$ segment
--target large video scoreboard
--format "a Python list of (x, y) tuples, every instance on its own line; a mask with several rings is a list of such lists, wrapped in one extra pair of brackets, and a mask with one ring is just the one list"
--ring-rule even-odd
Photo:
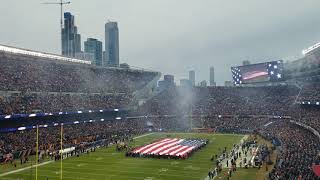
[(231, 70), (234, 84), (238, 85), (243, 84), (248, 84), (264, 82), (273, 82), (282, 81), (283, 79), (283, 61), (281, 60), (277, 60), (279, 61), (274, 61), (256, 64), (245, 65), (243, 66), (231, 67)]

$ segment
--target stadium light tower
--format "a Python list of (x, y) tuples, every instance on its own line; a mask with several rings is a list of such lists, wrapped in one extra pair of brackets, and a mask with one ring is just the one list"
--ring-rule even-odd
[(60, 2), (46, 2), (42, 4), (44, 4), (51, 5), (49, 4), (54, 5), (60, 5), (60, 11), (61, 15), (60, 24), (61, 28), (60, 26), (61, 30), (61, 53), (62, 51), (62, 40), (63, 24), (63, 6), (66, 5), (70, 4), (72, 2), (68, 1), (60, 0)]

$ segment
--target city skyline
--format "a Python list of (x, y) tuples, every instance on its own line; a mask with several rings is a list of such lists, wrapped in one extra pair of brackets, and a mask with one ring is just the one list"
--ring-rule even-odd
[[(204, 1), (200, 3), (186, 0), (173, 2), (168, 0), (151, 2), (144, 0), (137, 2), (111, 0), (106, 2), (94, 0), (87, 3), (72, 1), (71, 5), (65, 7), (65, 11), (69, 11), (76, 16), (77, 27), (81, 27), (82, 40), (92, 37), (99, 39), (104, 39), (104, 24), (109, 20), (121, 23), (120, 36), (120, 61), (135, 66), (162, 72), (164, 74), (173, 74), (177, 80), (186, 77), (185, 72), (192, 68), (197, 72), (197, 79), (209, 80), (209, 72), (204, 70), (211, 66), (215, 66), (216, 82), (220, 85), (227, 80), (231, 80), (230, 66), (241, 65), (243, 60), (249, 60), (253, 63), (280, 59), (289, 60), (297, 59), (302, 56), (301, 51), (320, 40), (320, 25), (317, 21), (317, 8), (320, 2), (312, 0), (301, 2), (281, 1), (258, 1), (249, 0), (245, 2), (236, 2), (229, 0)], [(4, 2), (0, 8), (0, 17), (11, 17), (2, 19), (0, 44), (18, 47), (51, 53), (59, 54), (61, 45), (60, 30), (60, 16), (58, 7), (46, 6), (37, 0), (31, 0), (27, 2), (13, 0)], [(258, 16), (251, 15), (259, 12)], [(289, 3), (291, 8), (286, 8)]]

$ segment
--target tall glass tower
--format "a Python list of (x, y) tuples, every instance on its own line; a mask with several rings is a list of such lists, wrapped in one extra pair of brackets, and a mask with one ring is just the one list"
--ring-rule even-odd
[(84, 42), (84, 52), (86, 53), (90, 53), (94, 55), (94, 64), (98, 66), (102, 66), (102, 42), (97, 40), (97, 39), (92, 38), (88, 38), (87, 41)]
[(71, 57), (75, 57), (76, 53), (82, 52), (81, 51), (81, 36), (78, 32), (77, 26), (75, 26), (74, 17), (70, 12), (66, 12), (65, 14), (64, 12), (64, 27), (62, 30), (62, 55), (65, 56)]
[(111, 66), (118, 67), (119, 65), (119, 34), (117, 22), (107, 22), (105, 25), (105, 56), (103, 64), (105, 66)]

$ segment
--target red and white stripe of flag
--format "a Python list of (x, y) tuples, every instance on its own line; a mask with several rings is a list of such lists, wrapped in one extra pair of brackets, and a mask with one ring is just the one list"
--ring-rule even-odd
[(186, 146), (180, 145), (178, 144), (185, 140), (183, 139), (168, 139), (168, 138), (153, 143), (139, 148), (133, 151), (134, 153), (147, 154), (165, 155), (176, 156), (183, 156), (191, 152), (197, 146)]

